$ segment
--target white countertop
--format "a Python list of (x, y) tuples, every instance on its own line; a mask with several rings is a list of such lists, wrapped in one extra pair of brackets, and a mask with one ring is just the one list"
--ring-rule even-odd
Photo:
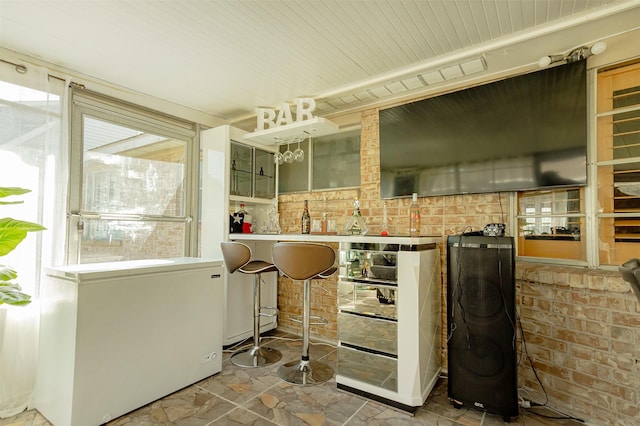
[(347, 235), (325, 234), (266, 234), (244, 233), (233, 233), (229, 235), (229, 239), (233, 241), (285, 241), (308, 242), (362, 243), (395, 244), (416, 245), (437, 243), (441, 242), (441, 236), (422, 236), (418, 237), (400, 236), (383, 236), (371, 234), (372, 235)]

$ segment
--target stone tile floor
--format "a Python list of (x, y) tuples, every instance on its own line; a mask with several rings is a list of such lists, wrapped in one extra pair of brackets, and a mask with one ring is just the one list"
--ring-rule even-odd
[[(423, 406), (412, 416), (367, 399), (337, 390), (335, 377), (325, 384), (310, 386), (297, 386), (282, 381), (276, 374), (279, 364), (299, 357), (301, 342), (297, 337), (278, 332), (263, 338), (263, 345), (279, 349), (283, 354), (282, 360), (274, 365), (255, 369), (236, 367), (229, 360), (231, 350), (225, 351), (221, 372), (109, 422), (106, 426), (150, 426), (155, 425), (174, 426), (239, 425), (354, 425), (380, 426), (389, 425), (488, 426), (504, 424), (503, 417), (465, 408), (455, 409), (448, 400), (446, 378), (441, 378)], [(535, 414), (533, 409), (521, 409), (519, 417), (512, 419), (511, 425), (541, 426), (554, 425), (574, 425), (583, 424), (572, 420), (551, 419)], [(53, 426), (35, 410), (29, 410), (10, 418), (0, 419), (0, 426)], [(313, 359), (320, 360), (335, 367), (336, 353), (335, 347), (322, 343), (311, 343), (310, 354)], [(551, 417), (561, 417), (556, 412), (543, 408), (537, 408), (538, 413)]]

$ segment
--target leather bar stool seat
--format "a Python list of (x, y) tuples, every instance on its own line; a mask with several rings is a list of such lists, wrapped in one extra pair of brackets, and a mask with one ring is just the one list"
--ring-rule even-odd
[(330, 246), (313, 243), (288, 243), (276, 243), (272, 249), (273, 262), (282, 274), (295, 281), (303, 281), (303, 303), (302, 326), (303, 341), (301, 358), (283, 364), (278, 370), (278, 376), (285, 381), (296, 384), (309, 385), (327, 382), (333, 375), (333, 370), (330, 366), (320, 362), (310, 360), (309, 355), (310, 303), (310, 292), (311, 280), (328, 278), (338, 270), (334, 265), (335, 261), (335, 252)]
[[(278, 350), (260, 346), (260, 316), (277, 316), (277, 308), (261, 307), (261, 273), (277, 272), (278, 270), (273, 263), (260, 260), (252, 260), (251, 250), (247, 245), (237, 242), (222, 242), (221, 247), (225, 265), (230, 273), (239, 272), (245, 274), (253, 275), (253, 316), (254, 320), (253, 329), (253, 347), (240, 350), (232, 354), (230, 360), (235, 365), (243, 367), (258, 367), (270, 365), (279, 361), (283, 355)], [(232, 305), (226, 309), (235, 309)], [(270, 309), (270, 313), (262, 312)]]

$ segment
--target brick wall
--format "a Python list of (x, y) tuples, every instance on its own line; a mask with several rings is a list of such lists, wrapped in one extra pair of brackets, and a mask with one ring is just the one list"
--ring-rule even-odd
[[(320, 220), (322, 216), (322, 211), (326, 210), (328, 220), (336, 220), (338, 229), (342, 229), (346, 223), (347, 217), (352, 213), (354, 197), (358, 196), (359, 190), (348, 190), (280, 195), (279, 200), (280, 223), (283, 234), (292, 233), (297, 234), (301, 233), (301, 219), (305, 200), (309, 201), (309, 209), (312, 220)], [(319, 316), (327, 320), (328, 324), (319, 326), (311, 325), (311, 335), (316, 338), (332, 342), (337, 341), (337, 279), (335, 275), (325, 280), (316, 280), (312, 281), (310, 301), (312, 316)], [(279, 309), (278, 328), (300, 334), (302, 329), (299, 323), (292, 321), (292, 317), (302, 315), (302, 284), (291, 280), (285, 277), (278, 277), (278, 305)], [(330, 244), (337, 250), (337, 244)]]
[[(640, 417), (640, 315), (639, 304), (627, 283), (614, 271), (597, 271), (580, 268), (536, 265), (518, 262), (516, 266), (516, 298), (527, 350), (523, 353), (521, 338), (519, 344), (520, 365), (518, 369), (519, 385), (525, 388), (535, 402), (545, 402), (542, 386), (547, 390), (550, 406), (595, 424), (609, 424), (630, 425), (637, 424)], [(528, 352), (542, 385), (538, 382), (527, 356)]]
[[(527, 350), (523, 351), (522, 338), (518, 338), (518, 378), (521, 395), (530, 396), (533, 401), (543, 403), (545, 399), (528, 358), (530, 358), (547, 393), (549, 406), (593, 423), (627, 425), (636, 424), (640, 414), (640, 307), (629, 287), (615, 272), (516, 262), (516, 307), (520, 316)], [(359, 196), (363, 215), (372, 234), (380, 233), (383, 203), (380, 199), (378, 110), (370, 110), (362, 113), (361, 130), (361, 185), (359, 189), (281, 195), (278, 199), (283, 233), (299, 233), (304, 198), (309, 200), (312, 219), (320, 219), (325, 197), (330, 220), (336, 219), (340, 230), (351, 213), (353, 196)], [(483, 194), (418, 198), (421, 209), (421, 234), (441, 236), (443, 324), (446, 324), (446, 237), (469, 229), (478, 230), (488, 223), (507, 222), (510, 216), (508, 198), (497, 194)], [(335, 342), (337, 338), (336, 278), (312, 286), (312, 314), (324, 316), (329, 322), (326, 326), (312, 327), (312, 337)], [(301, 296), (300, 285), (281, 278), (279, 282), (278, 301), (281, 312), (278, 326), (299, 333), (299, 325), (290, 321), (291, 315), (300, 314)], [(390, 221), (390, 234), (408, 234), (408, 208), (411, 198), (384, 200)], [(446, 369), (446, 326), (443, 330), (442, 362)]]

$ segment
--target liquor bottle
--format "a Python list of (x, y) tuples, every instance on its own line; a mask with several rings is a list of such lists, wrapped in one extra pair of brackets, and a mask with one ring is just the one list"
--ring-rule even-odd
[(241, 232), (244, 233), (251, 233), (252, 231), (251, 226), (252, 228), (252, 216), (246, 211), (244, 202), (240, 204), (240, 209), (238, 212), (238, 214), (241, 219), (242, 228)]
[(368, 230), (366, 223), (360, 212), (360, 203), (357, 197), (354, 200), (354, 206), (352, 215), (347, 222), (344, 228), (345, 234), (356, 235), (365, 235)]
[(308, 206), (308, 200), (304, 200), (304, 208), (302, 216), (302, 234), (308, 234), (310, 233), (311, 221)]
[(321, 233), (326, 235), (327, 231), (327, 215), (326, 211), (327, 207), (326, 195), (324, 192), (322, 196), (323, 198), (323, 207), (321, 219)]
[(267, 232), (270, 233), (281, 234), (281, 228), (279, 223), (278, 202), (276, 197), (272, 201), (272, 207), (269, 213), (269, 224), (267, 228)]
[(420, 235), (420, 208), (417, 201), (417, 193), (413, 193), (412, 198), (412, 203), (409, 208), (410, 222), (410, 229), (409, 229), (411, 237), (416, 237)]
[(322, 213), (321, 226), (321, 232), (322, 234), (326, 234), (327, 232), (327, 217), (326, 212), (324, 212)]
[(383, 214), (381, 231), (380, 235), (383, 236), (388, 236), (389, 234), (388, 229), (389, 231), (389, 224), (386, 203), (383, 202)]

